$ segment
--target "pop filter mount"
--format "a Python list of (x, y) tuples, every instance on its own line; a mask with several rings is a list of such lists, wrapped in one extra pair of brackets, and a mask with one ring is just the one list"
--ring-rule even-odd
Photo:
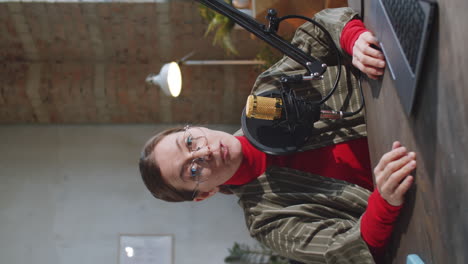
[(247, 139), (258, 149), (266, 153), (274, 155), (280, 155), (289, 154), (295, 152), (302, 147), (309, 138), (314, 127), (314, 123), (319, 120), (321, 115), (320, 104), (321, 95), (319, 94), (314, 97), (309, 95), (305, 96), (298, 95), (295, 90), (290, 87), (295, 83), (303, 80), (299, 74), (295, 76), (284, 76), (280, 78), (281, 86), (279, 90), (267, 91), (258, 94), (259, 97), (280, 98), (282, 103), (281, 108), (282, 113), (280, 118), (267, 120), (254, 118), (248, 118), (247, 105), (243, 110), (241, 119), (242, 129)]

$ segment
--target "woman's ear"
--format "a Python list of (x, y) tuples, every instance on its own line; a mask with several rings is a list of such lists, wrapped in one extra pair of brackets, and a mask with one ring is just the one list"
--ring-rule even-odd
[(192, 200), (196, 202), (202, 201), (214, 195), (219, 191), (219, 187), (216, 187), (211, 190), (207, 192), (198, 192), (197, 196)]

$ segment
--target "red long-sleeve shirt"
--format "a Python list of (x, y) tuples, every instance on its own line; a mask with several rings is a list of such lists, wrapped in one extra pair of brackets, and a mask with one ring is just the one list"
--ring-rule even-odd
[(361, 34), (368, 31), (362, 21), (358, 19), (353, 19), (346, 24), (342, 31), (342, 33), (340, 37), (340, 44), (343, 50), (344, 49), (348, 54), (352, 55), (353, 53), (353, 48), (354, 44), (360, 35)]

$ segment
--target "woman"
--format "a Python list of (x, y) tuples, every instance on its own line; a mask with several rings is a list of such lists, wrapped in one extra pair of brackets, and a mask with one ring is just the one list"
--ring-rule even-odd
[[(373, 256), (379, 261), (407, 192), (414, 178), (408, 174), (416, 167), (415, 154), (406, 150), (398, 141), (394, 143), (391, 150), (383, 156), (374, 171), (377, 186), (373, 187), (363, 113), (337, 122), (320, 121), (316, 123), (311, 139), (298, 153), (281, 157), (268, 155), (257, 150), (243, 137), (201, 127), (186, 127), (165, 131), (155, 136), (145, 145), (139, 165), (144, 182), (155, 197), (168, 201), (201, 201), (219, 192), (234, 192), (239, 198), (239, 203), (244, 210), (247, 225), (252, 236), (283, 256), (306, 263), (374, 263)], [(337, 90), (327, 102), (326, 107), (354, 112), (360, 106), (359, 93), (357, 87), (357, 72), (350, 63), (373, 79), (383, 74), (384, 63), (382, 53), (368, 46), (377, 42), (365, 29), (351, 9), (344, 8), (320, 11), (314, 18), (329, 30), (335, 43), (341, 46), (349, 65), (343, 66), (344, 73)], [(294, 44), (328, 64), (327, 73), (324, 81), (315, 81), (305, 84), (326, 95), (331, 88), (329, 84), (337, 70), (335, 55), (323, 33), (311, 24), (307, 23), (299, 28), (293, 40)], [(270, 89), (277, 89), (279, 75), (301, 73), (301, 66), (285, 57), (259, 77), (251, 93), (257, 94)], [(353, 53), (353, 58), (345, 53)]]

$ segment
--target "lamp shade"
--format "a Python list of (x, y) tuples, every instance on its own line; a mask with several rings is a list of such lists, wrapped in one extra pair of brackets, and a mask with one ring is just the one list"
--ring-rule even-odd
[(182, 78), (180, 69), (179, 65), (175, 62), (169, 62), (171, 63), (164, 64), (160, 71), (159, 75), (152, 74), (147, 77), (146, 80), (149, 83), (155, 84), (159, 86), (165, 94), (171, 96), (176, 97), (180, 94), (182, 85)]

